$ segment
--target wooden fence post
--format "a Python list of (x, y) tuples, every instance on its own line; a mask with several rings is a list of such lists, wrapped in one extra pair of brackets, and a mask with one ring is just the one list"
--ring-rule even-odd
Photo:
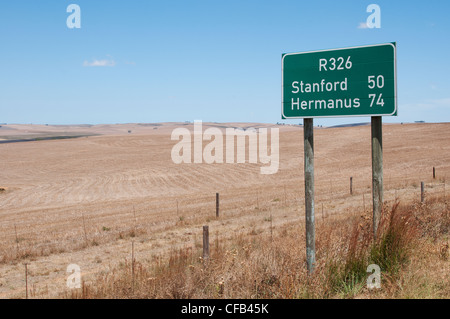
[(424, 187), (424, 183), (422, 180), (421, 185), (421, 203), (423, 203), (425, 199), (425, 192)]
[(365, 213), (365, 196), (363, 193), (363, 205), (364, 215)]
[(270, 224), (271, 240), (273, 243), (273, 217), (271, 212), (270, 217), (270, 223), (272, 224)]
[(25, 265), (25, 275), (26, 291), (26, 299), (28, 299), (28, 272), (27, 268), (28, 264), (27, 263), (23, 264)]
[(209, 242), (209, 226), (203, 226), (203, 259), (206, 260), (208, 259), (210, 255)]
[(257, 193), (257, 208), (259, 211), (259, 190)]
[(134, 294), (134, 287), (135, 285), (134, 286), (135, 278), (135, 265), (134, 248), (134, 241), (132, 241), (132, 291)]
[(85, 221), (84, 214), (82, 213), (83, 228), (84, 232), (84, 236), (86, 245), (88, 246), (88, 242), (87, 233)]
[(219, 193), (216, 193), (216, 217), (219, 218)]
[(17, 230), (16, 224), (14, 224), (15, 233), (16, 247), (16, 258), (18, 258), (19, 254), (19, 240)]
[(350, 177), (350, 194), (352, 195), (353, 194), (353, 190), (352, 186), (353, 182), (353, 177)]

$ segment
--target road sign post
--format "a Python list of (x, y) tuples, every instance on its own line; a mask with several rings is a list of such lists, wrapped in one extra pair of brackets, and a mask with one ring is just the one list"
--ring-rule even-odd
[(307, 266), (309, 274), (314, 270), (315, 256), (314, 182), (313, 118), (334, 117), (371, 116), (372, 144), (372, 182), (373, 204), (373, 230), (375, 239), (380, 220), (383, 201), (383, 166), (382, 143), (382, 116), (397, 116), (396, 57), (396, 43), (383, 44), (328, 50), (282, 54), (282, 119), (304, 118), (304, 163), (305, 187), (306, 243)]
[(371, 126), (372, 148), (372, 178), (373, 212), (373, 232), (374, 238), (376, 238), (379, 224), (381, 217), (382, 208), (383, 204), (383, 163), (382, 140), (382, 116), (376, 116), (371, 118)]
[(308, 118), (304, 120), (304, 161), (305, 183), (305, 207), (306, 229), (306, 245), (307, 267), (308, 273), (313, 273), (315, 266), (315, 223), (314, 200), (314, 149), (313, 126), (313, 119)]

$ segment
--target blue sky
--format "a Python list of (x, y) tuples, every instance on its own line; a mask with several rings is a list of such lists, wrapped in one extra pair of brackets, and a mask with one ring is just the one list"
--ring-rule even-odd
[[(397, 57), (399, 117), (384, 117), (383, 122), (412, 122), (420, 119), (429, 122), (450, 122), (450, 1), (349, 1), (213, 1), (117, 1), (85, 0), (21, 1), (4, 1), (0, 5), (0, 123), (80, 124), (183, 121), (199, 119), (205, 121), (228, 122), (281, 122), (281, 53), (287, 53), (391, 42), (397, 42)], [(358, 28), (369, 16), (365, 9), (372, 2), (381, 7), (381, 29)], [(66, 7), (73, 2), (81, 7), (81, 29), (68, 29)], [(316, 119), (315, 124), (329, 125), (357, 122), (368, 122), (369, 118), (349, 118)], [(283, 122), (301, 123), (298, 119)]]

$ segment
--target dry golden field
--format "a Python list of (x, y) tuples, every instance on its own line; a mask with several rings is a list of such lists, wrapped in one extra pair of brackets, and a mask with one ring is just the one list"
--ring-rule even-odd
[[(240, 235), (267, 233), (293, 225), (302, 225), (304, 217), (303, 132), (300, 126), (279, 126), (250, 123), (204, 124), (204, 129), (208, 127), (280, 127), (280, 162), (278, 174), (260, 175), (260, 164), (173, 164), (170, 151), (177, 141), (171, 141), (170, 134), (175, 127), (193, 127), (182, 123), (164, 123), (152, 125), (131, 124), (86, 126), (1, 125), (0, 140), (33, 137), (43, 138), (72, 135), (83, 136), (79, 138), (0, 144), (0, 298), (23, 298), (25, 294), (24, 263), (28, 263), (28, 283), (31, 297), (57, 297), (66, 292), (67, 265), (77, 263), (81, 268), (85, 283), (107, 273), (131, 257), (131, 242), (135, 242), (135, 258), (141, 262), (150, 261), (176, 248), (201, 247), (202, 225), (209, 225), (211, 239), (227, 240)], [(315, 193), (317, 222), (333, 216), (337, 218), (371, 211), (371, 164), (370, 125), (365, 126), (315, 129)], [(389, 205), (397, 199), (409, 203), (420, 198), (420, 182), (425, 181), (427, 196), (445, 197), (450, 190), (450, 123), (437, 124), (395, 124), (383, 126), (384, 169), (384, 200)], [(215, 218), (215, 192), (220, 193), (220, 219)], [(349, 177), (353, 177), (353, 196), (349, 192)], [(299, 243), (298, 252), (304, 253), (304, 245)], [(436, 168), (436, 180), (432, 175), (432, 167)]]

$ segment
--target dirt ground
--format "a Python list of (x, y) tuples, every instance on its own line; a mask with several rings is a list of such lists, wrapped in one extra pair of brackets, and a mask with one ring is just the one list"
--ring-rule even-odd
[[(70, 135), (91, 135), (78, 138), (0, 144), (0, 298), (25, 298), (25, 270), (24, 263), (28, 263), (28, 284), (30, 297), (56, 297), (67, 289), (67, 265), (72, 264), (80, 265), (84, 281), (131, 258), (131, 243), (134, 242), (136, 260), (151, 260), (176, 247), (201, 247), (202, 225), (209, 225), (212, 239), (219, 237), (223, 239), (239, 232), (261, 232), (286, 223), (302, 223), (304, 218), (303, 135), (301, 126), (280, 126), (251, 123), (204, 124), (202, 128), (213, 127), (264, 127), (280, 129), (280, 161), (278, 173), (271, 175), (260, 175), (261, 164), (174, 164), (171, 159), (171, 149), (177, 142), (169, 138), (173, 129), (179, 127), (192, 128), (192, 124), (181, 123), (135, 124), (77, 126), (1, 125), (0, 141), (24, 137), (54, 137)], [(325, 217), (371, 210), (371, 148), (370, 125), (364, 126), (315, 129), (315, 203), (317, 220)], [(391, 204), (395, 199), (408, 200), (420, 198), (420, 182), (424, 180), (427, 193), (449, 193), (450, 163), (450, 123), (437, 124), (392, 124), (383, 126), (384, 172), (384, 200)], [(220, 193), (220, 219), (215, 218), (215, 192)], [(353, 195), (349, 191), (349, 178), (353, 176)], [(433, 180), (433, 166), (437, 171)]]

